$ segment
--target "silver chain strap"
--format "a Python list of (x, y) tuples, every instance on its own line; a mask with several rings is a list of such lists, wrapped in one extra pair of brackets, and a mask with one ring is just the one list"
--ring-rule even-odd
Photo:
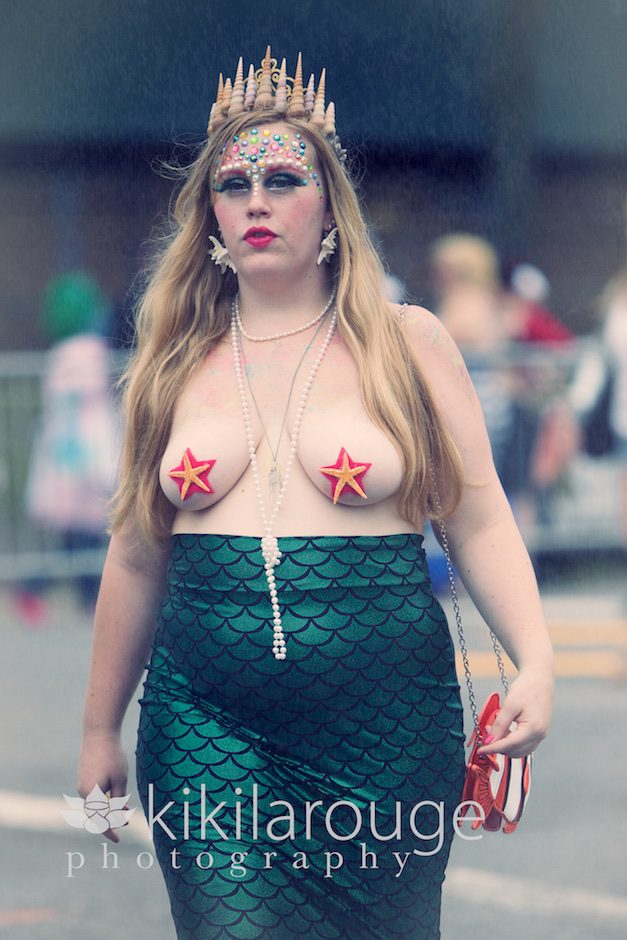
[[(431, 459), (430, 466), (438, 517), (434, 520), (437, 524), (440, 532), (442, 547), (444, 551), (457, 629), (460, 648), (462, 656), (470, 706), (477, 737), (481, 738), (477, 707), (474, 692), (469, 664), (467, 648), (463, 631), (461, 616), (446, 530), (442, 517), (442, 508), (436, 482), (435, 472)], [(496, 657), (502, 684), (506, 694), (509, 690), (509, 684), (506, 674), (499, 643), (493, 631), (489, 629), (492, 644)]]

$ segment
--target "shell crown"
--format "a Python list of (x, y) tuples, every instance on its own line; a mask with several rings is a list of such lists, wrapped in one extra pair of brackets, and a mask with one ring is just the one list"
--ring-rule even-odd
[(210, 136), (229, 118), (253, 109), (271, 110), (288, 117), (298, 117), (319, 128), (328, 139), (342, 166), (346, 161), (346, 151), (341, 145), (335, 129), (335, 107), (333, 101), (325, 105), (326, 69), (322, 69), (317, 87), (312, 73), (305, 88), (302, 76), (302, 56), (299, 52), (294, 78), (287, 75), (285, 58), (279, 67), (277, 59), (271, 57), (271, 49), (268, 45), (260, 68), (256, 70), (251, 63), (246, 79), (244, 73), (243, 57), (239, 58), (234, 81), (220, 73), (216, 98), (211, 108), (207, 132)]

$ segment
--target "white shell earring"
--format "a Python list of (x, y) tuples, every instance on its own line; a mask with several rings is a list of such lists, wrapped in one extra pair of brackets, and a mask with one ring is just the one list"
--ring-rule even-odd
[(237, 270), (228, 252), (228, 250), (215, 236), (210, 235), (208, 240), (212, 243), (213, 248), (209, 250), (210, 257), (213, 262), (220, 267), (222, 275), (228, 268), (235, 272)]
[(320, 251), (317, 258), (317, 264), (320, 265), (324, 261), (329, 262), (336, 249), (336, 240), (338, 232), (337, 226), (330, 229), (330, 230), (322, 240), (321, 243)]

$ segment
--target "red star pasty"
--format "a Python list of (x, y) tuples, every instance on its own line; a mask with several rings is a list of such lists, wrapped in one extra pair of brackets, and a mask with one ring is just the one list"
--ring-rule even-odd
[(364, 475), (371, 466), (371, 463), (357, 463), (352, 460), (344, 447), (342, 447), (335, 464), (321, 468), (320, 471), (331, 480), (333, 504), (336, 504), (346, 485), (366, 500), (367, 496), (361, 485)]
[(197, 462), (190, 449), (186, 448), (180, 464), (168, 472), (168, 476), (175, 480), (179, 488), (182, 501), (195, 492), (202, 492), (211, 494), (215, 493), (208, 480), (208, 475), (216, 462), (215, 458)]

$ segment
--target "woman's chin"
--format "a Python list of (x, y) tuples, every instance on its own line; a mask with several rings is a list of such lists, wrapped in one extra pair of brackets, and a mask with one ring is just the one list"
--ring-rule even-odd
[(315, 261), (311, 264), (296, 263), (283, 257), (260, 252), (255, 256), (248, 256), (237, 265), (238, 274), (246, 279), (261, 278), (265, 279), (272, 278), (285, 278), (291, 280), (295, 277), (310, 278), (312, 270), (316, 270)]

